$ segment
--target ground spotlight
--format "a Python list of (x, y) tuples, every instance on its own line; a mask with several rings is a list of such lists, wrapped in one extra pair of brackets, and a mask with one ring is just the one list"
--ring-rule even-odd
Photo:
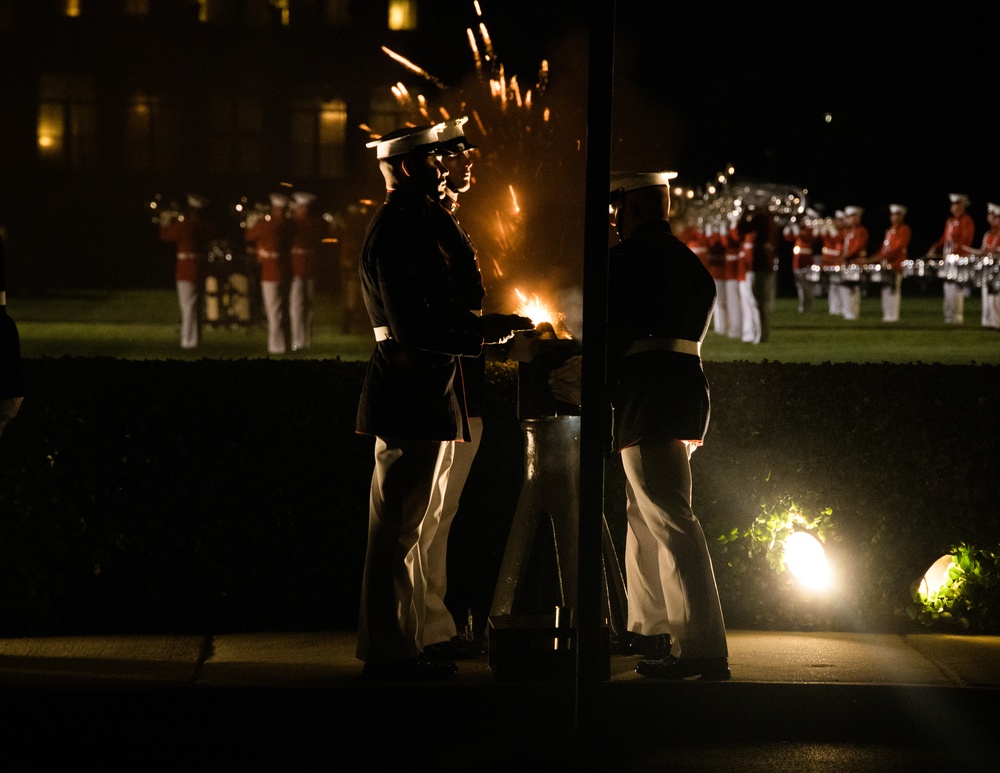
[(937, 559), (926, 571), (920, 581), (919, 590), (922, 599), (926, 600), (935, 598), (948, 583), (950, 570), (954, 563), (954, 556), (946, 554)]
[(828, 589), (833, 581), (822, 543), (813, 535), (804, 531), (795, 531), (784, 540), (784, 560), (789, 570), (800, 584), (810, 590), (819, 591)]

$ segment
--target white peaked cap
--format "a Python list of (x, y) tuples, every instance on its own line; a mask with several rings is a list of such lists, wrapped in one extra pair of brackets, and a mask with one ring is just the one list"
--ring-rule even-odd
[(445, 152), (459, 153), (476, 148), (465, 136), (463, 126), (469, 121), (468, 117), (464, 116), (457, 119), (449, 120), (438, 124), (434, 127), (438, 132), (438, 139)]
[(662, 171), (660, 172), (612, 172), (610, 178), (610, 194), (613, 199), (631, 191), (641, 188), (648, 187), (668, 186), (673, 179), (677, 177), (677, 173), (672, 171)]
[(187, 205), (193, 208), (203, 208), (209, 203), (208, 200), (201, 196), (196, 194), (187, 194)]
[(889, 209), (892, 214), (904, 214), (904, 215), (908, 212), (908, 208), (904, 205), (898, 204), (890, 204)]
[(301, 191), (297, 191), (292, 194), (293, 201), (299, 205), (307, 205), (315, 201), (317, 195), (307, 192)]
[(987, 203), (987, 211), (991, 214), (995, 215), (1000, 214), (1000, 204), (992, 203)]
[(846, 206), (844, 210), (845, 216), (862, 215), (865, 209), (857, 206)]
[(949, 194), (949, 198), (952, 203), (963, 203), (967, 205), (971, 203), (969, 198), (966, 194), (953, 193)]
[(377, 158), (381, 159), (411, 154), (436, 155), (442, 152), (439, 145), (439, 134), (443, 124), (429, 127), (406, 127), (387, 133), (379, 139), (366, 143), (366, 148), (376, 148)]

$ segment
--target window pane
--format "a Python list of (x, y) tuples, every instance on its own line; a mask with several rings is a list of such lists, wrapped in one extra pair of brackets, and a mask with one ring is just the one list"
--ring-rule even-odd
[(416, 0), (390, 0), (388, 10), (388, 26), (390, 30), (412, 30), (417, 28), (417, 13)]

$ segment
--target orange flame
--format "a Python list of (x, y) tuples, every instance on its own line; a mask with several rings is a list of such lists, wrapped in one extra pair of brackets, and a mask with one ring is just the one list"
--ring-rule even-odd
[(515, 287), (514, 291), (520, 303), (515, 313), (521, 316), (528, 317), (536, 327), (540, 324), (547, 322), (553, 326), (560, 320), (562, 315), (552, 310), (548, 303), (534, 293), (530, 298)]

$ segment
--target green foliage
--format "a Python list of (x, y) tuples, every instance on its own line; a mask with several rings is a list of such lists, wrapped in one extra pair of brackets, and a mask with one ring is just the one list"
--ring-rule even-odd
[(911, 589), (912, 601), (906, 611), (910, 618), (928, 627), (982, 633), (994, 633), (1000, 629), (1000, 551), (979, 548), (963, 543), (955, 546), (947, 553), (953, 557), (943, 583), (939, 588), (925, 588), (921, 578), (914, 582)]
[[(126, 360), (106, 358), (28, 358), (23, 362), (27, 398), (0, 440), (0, 635), (191, 631), (347, 629), (356, 625), (372, 463), (372, 439), (354, 434), (354, 415), (366, 364), (331, 360)], [(919, 622), (906, 614), (911, 584), (948, 545), (1000, 545), (1000, 477), (995, 474), (1000, 423), (1000, 367), (812, 364), (705, 363), (714, 398), (707, 443), (692, 456), (694, 509), (709, 539), (728, 626), (751, 628), (849, 627), (858, 631)], [(517, 372), (513, 363), (489, 363), (483, 439), (449, 539), (449, 605), (462, 620), (470, 607), (481, 620), (489, 611), (523, 476), (524, 434), (516, 416)], [(919, 623), (960, 631), (955, 619), (968, 619), (968, 630), (999, 632), (995, 554), (970, 550), (962, 606), (923, 616)], [(783, 557), (766, 548), (797, 527), (820, 535), (842, 591), (828, 598), (802, 593), (783, 570)], [(605, 513), (618, 550), (624, 550), (624, 482), (617, 455), (608, 459)]]

